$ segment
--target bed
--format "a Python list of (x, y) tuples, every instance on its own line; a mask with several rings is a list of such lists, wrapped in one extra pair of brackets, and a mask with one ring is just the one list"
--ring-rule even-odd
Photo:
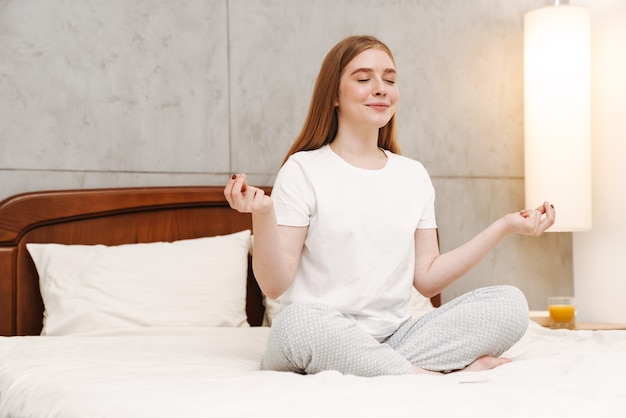
[[(271, 321), (279, 308), (277, 302), (263, 298), (249, 266), (252, 237), (250, 216), (229, 209), (220, 187), (166, 187), (55, 191), (20, 194), (0, 203), (0, 417), (370, 417), (426, 416), (449, 417), (626, 417), (626, 330), (583, 331), (551, 330), (532, 322), (525, 337), (504, 355), (514, 361), (486, 372), (364, 378), (329, 371), (310, 376), (257, 370)], [(409, 308), (417, 316), (437, 307), (440, 299), (429, 300), (414, 294)]]

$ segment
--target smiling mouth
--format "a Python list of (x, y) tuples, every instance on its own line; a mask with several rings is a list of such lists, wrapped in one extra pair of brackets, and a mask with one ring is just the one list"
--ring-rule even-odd
[(390, 107), (389, 106), (388, 104), (384, 104), (380, 103), (382, 104), (368, 104), (365, 106), (379, 110), (385, 110)]

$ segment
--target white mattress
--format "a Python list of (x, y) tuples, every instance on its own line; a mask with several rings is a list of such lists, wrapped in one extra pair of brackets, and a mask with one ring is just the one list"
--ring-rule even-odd
[(258, 362), (265, 345), (268, 328), (226, 328), (148, 331), (140, 335), (107, 335), (72, 337), (0, 337), (0, 417), (61, 417), (65, 418), (130, 417), (421, 417), (626, 417), (626, 331), (555, 331), (543, 328), (533, 323), (525, 337), (505, 355), (515, 361), (490, 371), (457, 373), (438, 376), (422, 375), (363, 378), (330, 372), (307, 376), (258, 370)]

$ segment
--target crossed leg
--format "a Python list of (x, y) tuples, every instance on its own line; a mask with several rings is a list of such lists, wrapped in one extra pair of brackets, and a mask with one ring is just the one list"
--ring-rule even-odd
[(418, 319), (413, 319), (404, 323), (386, 342), (418, 368), (434, 371), (448, 372), (453, 371), (475, 371), (491, 369), (511, 361), (500, 356), (522, 337), (527, 329), (529, 320), (527, 303), (521, 291), (511, 286), (493, 286), (475, 290), (459, 297), (445, 304), (440, 308)]
[(419, 319), (408, 320), (391, 336), (381, 343), (368, 334), (351, 319), (324, 305), (293, 304), (286, 307), (276, 319), (270, 332), (267, 349), (262, 359), (261, 368), (265, 369), (303, 373), (315, 373), (326, 370), (336, 370), (342, 373), (363, 376), (460, 371), (474, 371), (491, 369), (510, 361), (499, 356), (523, 336), (528, 326), (528, 307), (523, 294), (511, 286), (496, 286), (476, 290), (460, 297)]

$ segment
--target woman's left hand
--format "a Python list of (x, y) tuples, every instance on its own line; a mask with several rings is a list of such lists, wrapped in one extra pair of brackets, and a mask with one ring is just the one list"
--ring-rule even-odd
[(554, 224), (556, 215), (554, 207), (547, 202), (542, 203), (544, 204), (534, 209), (525, 209), (518, 212), (507, 215), (508, 220), (513, 230), (513, 232), (525, 235), (539, 236)]

